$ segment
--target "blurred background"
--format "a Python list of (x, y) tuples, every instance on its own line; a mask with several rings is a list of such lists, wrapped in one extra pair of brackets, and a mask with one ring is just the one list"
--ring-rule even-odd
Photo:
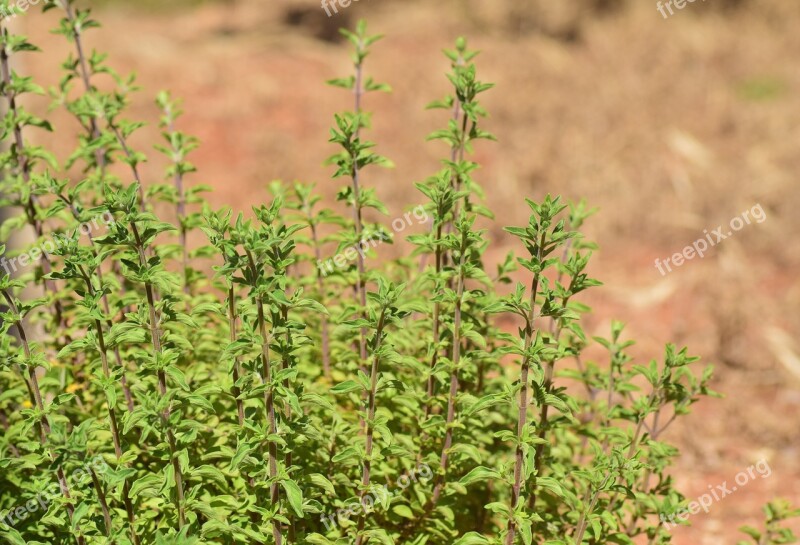
[[(800, 32), (800, 4), (795, 0), (698, 0), (664, 18), (653, 0), (362, 0), (329, 18), (316, 0), (105, 1), (91, 2), (103, 27), (86, 35), (87, 46), (110, 54), (109, 64), (122, 73), (136, 71), (141, 88), (127, 117), (150, 123), (131, 143), (152, 158), (144, 168), (145, 180), (162, 179), (164, 163), (148, 147), (158, 139), (156, 93), (165, 88), (183, 99), (185, 114), (177, 128), (199, 137), (203, 145), (192, 157), (199, 170), (188, 182), (214, 185), (211, 203), (240, 210), (268, 200), (267, 184), (274, 179), (314, 181), (330, 201), (340, 185), (322, 161), (335, 150), (327, 141), (334, 111), (350, 109), (352, 98), (344, 91), (324, 86), (325, 80), (350, 74), (349, 50), (336, 31), (365, 16), (372, 31), (387, 34), (367, 60), (367, 72), (393, 87), (393, 94), (369, 95), (364, 108), (375, 113), (368, 137), (397, 165), (393, 170), (369, 170), (363, 183), (376, 189), (395, 217), (422, 200), (412, 184), (436, 172), (448, 151), (442, 143), (425, 143), (428, 133), (446, 125), (449, 113), (424, 107), (449, 93), (448, 60), (440, 53), (463, 34), (481, 54), (477, 59), (480, 79), (498, 84), (482, 100), (491, 115), (484, 125), (500, 142), (479, 144), (474, 158), (483, 166), (476, 176), (500, 222), (487, 234), (495, 243), (489, 257), (498, 260), (514, 246), (499, 227), (525, 223), (529, 212), (523, 198), (541, 199), (548, 192), (586, 201), (600, 210), (586, 225), (586, 235), (600, 245), (591, 273), (606, 284), (583, 299), (595, 309), (585, 325), (591, 335), (608, 335), (611, 318), (627, 322), (627, 337), (639, 340), (633, 352), (641, 360), (660, 358), (666, 341), (684, 345), (716, 367), (715, 388), (727, 397), (702, 402), (664, 438), (679, 445), (682, 455), (673, 472), (683, 492), (692, 499), (764, 458), (772, 470), (691, 519), (692, 527), (673, 530), (678, 545), (734, 543), (739, 525), (761, 523), (760, 506), (777, 495), (800, 503), (800, 205)], [(56, 84), (66, 52), (62, 38), (51, 34), (56, 16), (33, 9), (14, 23), (44, 50), (16, 69), (49, 86)], [(759, 204), (768, 219), (750, 225), (663, 277), (654, 266), (704, 235)], [(58, 133), (79, 129), (62, 111), (48, 113)], [(72, 141), (54, 142), (62, 160), (71, 152)], [(45, 98), (26, 105), (43, 114), (49, 105)], [(397, 245), (381, 251), (399, 256), (409, 247)]]

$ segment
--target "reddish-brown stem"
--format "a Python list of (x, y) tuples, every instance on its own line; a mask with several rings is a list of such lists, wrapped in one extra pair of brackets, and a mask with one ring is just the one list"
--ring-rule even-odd
[(94, 487), (96, 491), (103, 515), (105, 528), (107, 537), (112, 536), (113, 528), (110, 513), (104, 489), (94, 470), (90, 468), (88, 469)]
[[(73, 29), (73, 35), (78, 61), (79, 73), (86, 93), (90, 93), (93, 89), (90, 80), (90, 74), (84, 52), (80, 30), (75, 23), (75, 17), (70, 1), (64, 0), (63, 5), (66, 16)], [(126, 377), (122, 375), (121, 382), (123, 391), (129, 412), (134, 411), (134, 400)], [(95, 154), (95, 160), (102, 176), (105, 171), (106, 164), (105, 153), (103, 149), (96, 149)], [(89, 118), (90, 125), (88, 129), (92, 138), (96, 139), (100, 137), (97, 115)], [(125, 367), (118, 347), (114, 347), (113, 351), (119, 366), (125, 368)], [(109, 305), (105, 292), (101, 297), (105, 313), (109, 315)], [(98, 267), (97, 274), (102, 286), (102, 270)], [(77, 220), (77, 214), (72, 203), (69, 204)], [(93, 245), (93, 237), (89, 234), (89, 243)], [(110, 319), (107, 325), (112, 326)], [(83, 124), (79, 117), (79, 122)]]
[[(327, 378), (331, 378), (330, 350), (329, 327), (327, 316), (323, 315), (321, 319), (321, 333), (323, 372)], [(307, 206), (308, 219), (311, 231), (311, 236), (316, 261), (319, 265), (322, 259), (319, 239), (316, 226), (312, 218), (310, 207)], [(320, 298), (324, 296), (324, 285), (321, 267), (317, 267), (317, 276), (316, 280)]]
[[(162, 422), (166, 432), (176, 487), (176, 506), (178, 514), (179, 529), (183, 528), (186, 523), (184, 505), (183, 479), (179, 460), (177, 456), (177, 447), (175, 438), (169, 423), (171, 410), (169, 406), (162, 412)], [(159, 329), (155, 303), (154, 289), (150, 282), (144, 282), (149, 315), (149, 324), (153, 348), (155, 353), (160, 355), (162, 351), (161, 337)], [(130, 222), (130, 227), (135, 240), (140, 266), (144, 268), (147, 264), (144, 245), (135, 222)], [(165, 372), (161, 369), (157, 371), (158, 393), (163, 397), (167, 396), (167, 380)]]
[[(92, 92), (92, 87), (90, 81), (90, 76), (84, 52), (80, 30), (76, 23), (70, 0), (64, 0), (63, 5), (67, 18), (71, 25), (73, 30), (73, 37), (77, 53), (79, 71), (84, 88), (87, 93)], [(89, 130), (93, 139), (99, 138), (100, 134), (96, 116), (91, 116)], [(105, 152), (101, 149), (95, 150), (95, 158), (98, 166), (102, 172), (105, 168)]]
[[(270, 339), (266, 329), (263, 301), (260, 296), (256, 296), (259, 330), (262, 340), (262, 379), (267, 387), (264, 393), (265, 408), (271, 436), (277, 434), (277, 421), (275, 413), (271, 366), (269, 351), (269, 345)], [(273, 441), (268, 441), (269, 461), (269, 467), (270, 477), (273, 481), (270, 487), (271, 502), (275, 506), (280, 500), (279, 484), (276, 480), (278, 471), (277, 462), (277, 444)], [(283, 539), (280, 523), (274, 520), (272, 522), (275, 545), (282, 545)], [(255, 272), (255, 263), (250, 256), (251, 264)]]
[[(370, 389), (367, 402), (366, 437), (365, 457), (362, 478), (362, 489), (360, 495), (362, 505), (369, 488), (370, 483), (374, 433), (374, 422), (376, 407), (376, 398), (378, 377), (380, 361), (379, 353), (381, 347), (385, 322), (385, 309), (383, 309), (378, 322), (376, 330), (375, 345), (371, 368), (370, 381)], [(365, 521), (365, 512), (359, 518), (357, 534), (355, 545), (361, 545), (364, 543), (363, 532)]]
[[(272, 376), (271, 361), (269, 349), (270, 337), (267, 331), (263, 300), (259, 294), (255, 296), (257, 312), (258, 327), (262, 343), (261, 351), (262, 369), (262, 380), (266, 386), (264, 393), (264, 402), (270, 435), (276, 435), (278, 431), (274, 400), (274, 387), (272, 383)], [(270, 486), (270, 500), (274, 506), (280, 502), (280, 489), (276, 478), (278, 473), (277, 456), (277, 445), (274, 441), (268, 440), (269, 468), (270, 477), (273, 481)], [(282, 545), (283, 537), (280, 522), (273, 520), (272, 525), (275, 545)], [(254, 275), (259, 271), (257, 264), (251, 252), (246, 250), (249, 263)]]
[[(131, 537), (134, 544), (139, 545), (140, 541), (135, 529), (135, 513), (133, 504), (130, 497), (130, 485), (127, 477), (123, 484), (123, 489), (122, 498), (129, 521)], [(116, 413), (110, 399), (107, 398), (107, 410), (109, 417), (109, 421), (115, 453), (117, 460), (121, 459), (123, 455), (121, 443), (121, 435), (119, 431)], [(97, 334), (102, 370), (105, 378), (110, 380), (111, 374), (107, 354), (103, 326), (100, 319), (95, 319), (95, 329)], [(87, 288), (88, 295), (94, 296), (96, 293), (90, 277), (81, 265), (80, 269)], [(96, 481), (96, 477), (92, 471), (93, 480)], [(98, 493), (100, 496), (101, 492), (98, 488)], [(109, 518), (109, 531), (111, 528)]]
[[(452, 120), (457, 122), (461, 114), (461, 103), (456, 96), (454, 101), (453, 112)], [(460, 145), (458, 146), (451, 146), (450, 162), (454, 164), (459, 155), (459, 151)], [(427, 263), (428, 254), (426, 253), (422, 255), (420, 263), (420, 273), (424, 270)], [(435, 225), (435, 217), (431, 224), (431, 232), (433, 232)], [(463, 60), (460, 56), (457, 62), (462, 64)], [(452, 176), (451, 178), (451, 185), (452, 183)]]
[[(459, 164), (463, 163), (467, 138), (467, 132), (468, 116), (466, 112), (462, 116), (461, 139), (457, 149), (458, 151), (458, 162)], [(462, 182), (461, 176), (457, 172), (453, 172), (452, 183), (455, 191), (460, 191)], [(459, 212), (460, 198), (455, 203), (453, 217), (454, 219), (458, 217)], [(452, 227), (452, 221), (449, 226), (450, 230)]]
[[(440, 316), (441, 306), (438, 301), (434, 303), (433, 324), (433, 342), (434, 348), (431, 356), (430, 373), (428, 380), (426, 393), (427, 395), (422, 422), (426, 421), (431, 411), (435, 389), (435, 377), (433, 373), (438, 360), (438, 346), (440, 339)], [(435, 265), (437, 283), (442, 267), (442, 250), (440, 245), (442, 234), (442, 229), (441, 224), (437, 227), (436, 236)]]
[[(545, 443), (543, 442), (547, 432), (549, 405), (543, 402), (540, 412), (540, 416), (538, 437), (542, 442), (537, 443), (534, 456), (534, 466), (536, 470), (536, 477), (540, 476), (542, 467)], [(549, 361), (546, 368), (543, 386), (545, 393), (551, 394), (555, 361)], [(529, 505), (532, 510), (535, 508), (537, 496), (534, 489), (530, 497)], [(562, 329), (560, 324), (555, 332), (554, 343), (558, 342)], [(569, 301), (569, 297), (565, 297), (562, 304), (565, 308)]]
[[(136, 163), (130, 161), (129, 166), (133, 176), (137, 184), (140, 204), (140, 208), (143, 212), (146, 207), (144, 188)], [(120, 129), (114, 124), (109, 121), (109, 127), (114, 134), (120, 146), (128, 159), (132, 161), (134, 156), (132, 151), (128, 145), (126, 140)]]
[(466, 255), (466, 247), (462, 247), (459, 268), (454, 316), (453, 348), (452, 361), (453, 368), (450, 375), (450, 385), (446, 418), (446, 427), (445, 436), (440, 457), (441, 472), (437, 475), (432, 496), (423, 507), (423, 513), (412, 523), (405, 526), (401, 534), (401, 541), (408, 538), (414, 530), (430, 515), (439, 499), (445, 483), (445, 479), (449, 456), (449, 451), (452, 446), (453, 425), (455, 420), (456, 400), (459, 385), (458, 368), (461, 356), (461, 332), (463, 296), (465, 279), (464, 270)]
[[(26, 185), (31, 186), (31, 165), (27, 155), (21, 126), (18, 121), (19, 115), (15, 94), (11, 89), (11, 72), (9, 64), (9, 57), (5, 45), (0, 45), (0, 70), (3, 82), (7, 90), (7, 98), (9, 102), (9, 109), (13, 116), (13, 130), (15, 146), (11, 150), (16, 160), (19, 170)], [(31, 190), (24, 206), (28, 221), (34, 228), (36, 236), (40, 238), (44, 235), (43, 223), (36, 216), (36, 206), (37, 198)], [(53, 302), (56, 323), (63, 325), (63, 311), (59, 300)], [(42, 267), (45, 275), (51, 273), (52, 267), (49, 256), (46, 252), (42, 254)], [(54, 283), (44, 279), (43, 286), (46, 293), (51, 292), (55, 294), (57, 290)], [(0, 24), (0, 31), (7, 40), (8, 36), (8, 30)]]
[[(282, 369), (285, 370), (290, 367), (290, 362), (291, 332), (288, 323), (288, 307), (283, 305), (281, 311), (282, 313), (283, 325), (285, 329), (285, 337), (286, 345), (282, 359)], [(288, 539), (289, 543), (296, 543), (296, 533), (294, 516), (289, 514), (289, 532)], [(287, 399), (284, 403), (284, 411), (287, 421), (292, 422), (292, 409)], [(292, 465), (292, 453), (291, 449), (287, 449), (285, 456), (285, 467), (289, 469)], [(285, 378), (283, 385), (288, 390), (290, 386), (289, 379)]]
[[(361, 241), (363, 233), (362, 213), (360, 195), (360, 173), (357, 154), (352, 159), (353, 211), (353, 216), (357, 241)], [(364, 318), (367, 304), (366, 294), (365, 265), (363, 252), (358, 252), (357, 261), (357, 283), (356, 287), (360, 308), (360, 317)], [(354, 87), (356, 123), (355, 138), (359, 139), (361, 119), (361, 102), (363, 91), (362, 87), (363, 71), (362, 65), (360, 62), (355, 65), (356, 75)], [(367, 334), (366, 327), (360, 328), (359, 349), (360, 359), (363, 372), (367, 357), (366, 338)]]
[[(22, 324), (22, 317), (14, 300), (8, 292), (4, 290), (3, 295), (9, 307), (19, 320), (15, 323), (28, 365), (29, 383), (33, 394), (35, 405), (41, 416), (39, 424), (40, 440), (41, 444), (46, 447), (48, 438), (51, 432), (50, 423), (45, 411), (35, 367), (31, 364), (32, 354), (25, 330)], [(71, 522), (74, 512), (74, 507), (71, 500), (70, 492), (62, 466), (60, 464), (57, 469), (57, 476), (62, 494), (67, 501), (66, 506), (69, 519)], [(85, 545), (85, 540), (79, 527), (77, 539), (78, 545)], [(54, 463), (58, 458), (54, 451), (49, 450), (51, 459)]]
[[(186, 201), (183, 180), (183, 174), (179, 165), (179, 161), (175, 161), (174, 185), (178, 197), (176, 205), (176, 211), (179, 228), (179, 243), (182, 248), (182, 262), (184, 274), (184, 293), (189, 294), (188, 273), (188, 252), (186, 228), (184, 222), (186, 215)], [(167, 131), (171, 136), (175, 132), (171, 109), (168, 105), (165, 114), (168, 119)], [(179, 150), (173, 149), (173, 153), (177, 153)]]
[[(433, 326), (433, 335), (434, 349), (431, 357), (430, 372), (431, 373), (428, 379), (426, 393), (427, 395), (422, 422), (426, 421), (432, 409), (433, 398), (435, 391), (435, 379), (433, 371), (438, 361), (438, 345), (440, 338), (440, 316), (441, 306), (439, 302), (434, 303)], [(440, 245), (442, 237), (442, 226), (440, 223), (436, 229), (436, 238), (435, 261), (436, 275), (437, 281), (442, 269), (445, 256), (443, 253)], [(460, 156), (463, 160), (463, 147), (465, 141), (463, 137), (460, 140), (459, 145), (451, 147), (451, 163), (455, 163), (456, 159)], [(461, 102), (456, 98), (453, 113), (453, 119), (458, 120), (461, 110)], [(451, 186), (455, 185), (455, 179), (459, 177), (454, 169), (451, 175)], [(426, 253), (422, 258), (420, 270), (424, 270)], [(432, 232), (437, 221), (434, 217), (431, 227)], [(452, 225), (448, 223), (447, 229), (449, 234)], [(423, 433), (423, 439), (426, 437)]]
[(450, 377), (450, 388), (447, 407), (445, 440), (442, 449), (440, 460), (441, 471), (438, 476), (432, 498), (433, 506), (437, 503), (443, 487), (448, 461), (449, 450), (452, 445), (453, 426), (455, 418), (456, 403), (459, 381), (458, 370), (461, 354), (461, 338), (462, 308), (465, 278), (464, 268), (467, 250), (465, 244), (461, 250), (454, 316), (452, 371)]
[[(244, 426), (244, 406), (241, 397), (241, 391), (237, 384), (241, 375), (241, 367), (239, 357), (235, 355), (232, 373), (233, 382), (232, 393), (236, 401), (239, 426)], [(230, 334), (230, 339), (233, 344), (237, 339), (236, 329), (237, 321), (237, 314), (235, 300), (235, 292), (232, 282), (228, 292), (228, 315)]]
[[(520, 382), (521, 386), (518, 414), (517, 439), (519, 443), (516, 448), (514, 478), (511, 501), (511, 514), (508, 521), (506, 545), (513, 545), (516, 531), (516, 525), (514, 521), (513, 514), (519, 502), (524, 464), (524, 456), (523, 447), (521, 442), (527, 422), (528, 388), (528, 378), (530, 366), (530, 358), (528, 354), (533, 342), (536, 299), (540, 275), (539, 273), (535, 273), (533, 278), (529, 304), (530, 308), (526, 322), (525, 332), (524, 349), (525, 354), (522, 361)], [(542, 248), (545, 240), (545, 234), (542, 234), (538, 249), (540, 261)]]
[[(63, 5), (66, 16), (72, 27), (78, 62), (79, 73), (86, 93), (91, 93), (93, 89), (90, 80), (90, 74), (82, 42), (82, 36), (80, 30), (75, 23), (75, 17), (70, 0), (64, 0)], [(121, 382), (128, 409), (131, 413), (134, 409), (133, 397), (126, 378), (123, 374)], [(105, 172), (106, 162), (104, 149), (100, 148), (95, 151), (95, 159), (102, 176)], [(88, 129), (93, 139), (100, 138), (100, 133), (97, 116), (93, 115), (89, 119), (90, 125)], [(121, 367), (125, 368), (119, 349), (119, 347), (113, 349), (116, 360)], [(106, 294), (102, 294), (102, 301), (106, 314), (109, 315), (109, 306)], [(98, 276), (102, 286), (102, 270), (98, 268)], [(89, 239), (93, 246), (91, 233)], [(107, 325), (111, 326), (110, 319)], [(70, 202), (74, 214), (74, 208)]]

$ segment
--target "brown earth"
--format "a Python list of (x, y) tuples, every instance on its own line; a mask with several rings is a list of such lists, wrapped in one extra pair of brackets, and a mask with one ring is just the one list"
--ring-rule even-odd
[[(484, 124), (500, 141), (478, 145), (475, 157), (482, 167), (477, 176), (502, 224), (521, 224), (528, 216), (523, 197), (538, 199), (548, 192), (584, 199), (601, 211), (587, 223), (588, 236), (600, 244), (592, 272), (607, 285), (586, 299), (596, 312), (587, 324), (590, 334), (606, 335), (612, 317), (627, 322), (627, 335), (640, 341), (634, 353), (642, 359), (659, 358), (665, 341), (685, 345), (717, 366), (715, 388), (727, 398), (704, 401), (668, 434), (683, 450), (674, 474), (688, 497), (698, 496), (764, 457), (772, 470), (770, 478), (757, 478), (674, 532), (678, 545), (735, 543), (738, 525), (761, 523), (760, 505), (778, 495), (800, 503), (800, 315), (799, 175), (800, 169), (800, 32), (800, 4), (783, 0), (692, 3), (665, 20), (651, 1), (561, 0), (522, 2), (463, 0), (363, 0), (328, 19), (315, 1), (241, 0), (171, 8), (114, 4), (98, 11), (104, 28), (87, 34), (88, 45), (110, 53), (110, 63), (120, 71), (136, 71), (145, 91), (137, 95), (129, 117), (152, 122), (133, 143), (142, 150), (155, 139), (158, 114), (151, 98), (163, 87), (183, 98), (186, 112), (179, 128), (200, 137), (203, 145), (193, 158), (200, 170), (191, 181), (215, 186), (212, 203), (242, 209), (269, 199), (265, 187), (271, 179), (315, 181), (328, 197), (339, 187), (322, 160), (335, 150), (326, 142), (333, 112), (349, 108), (351, 97), (322, 83), (348, 73), (348, 50), (334, 41), (336, 27), (366, 15), (373, 30), (387, 34), (367, 62), (370, 74), (394, 87), (392, 95), (369, 95), (365, 106), (375, 114), (370, 137), (398, 166), (392, 170), (372, 170), (366, 178), (396, 216), (421, 199), (411, 184), (435, 172), (447, 150), (423, 137), (446, 123), (446, 113), (424, 110), (425, 104), (448, 93), (447, 60), (438, 52), (463, 33), (482, 53), (477, 62), (482, 80), (498, 83), (483, 101), (492, 115)], [(54, 18), (31, 11), (18, 22), (46, 52), (18, 69), (52, 85), (59, 77), (58, 64), (67, 54), (62, 38), (48, 34)], [(760, 204), (768, 219), (749, 224), (713, 249), (662, 277), (654, 266), (717, 227)], [(497, 228), (487, 235), (497, 241), (496, 257), (513, 247)], [(145, 170), (148, 180), (160, 179), (164, 164), (156, 156)], [(57, 112), (51, 116), (57, 126), (70, 126), (71, 120)], [(62, 158), (72, 151), (55, 142)], [(46, 102), (31, 105), (42, 112)]]

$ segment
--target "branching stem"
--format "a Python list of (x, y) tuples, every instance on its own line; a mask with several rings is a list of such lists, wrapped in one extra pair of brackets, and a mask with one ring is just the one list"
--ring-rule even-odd
[[(380, 361), (380, 350), (383, 338), (386, 309), (383, 309), (378, 322), (376, 330), (375, 343), (370, 376), (370, 390), (368, 395), (367, 406), (368, 412), (366, 420), (366, 438), (365, 457), (362, 478), (362, 489), (360, 495), (362, 505), (370, 485), (374, 432), (374, 422), (376, 407), (376, 398), (378, 377)], [(362, 545), (364, 542), (363, 533), (366, 513), (362, 513), (359, 519), (357, 536), (355, 545)]]
[[(518, 443), (515, 458), (514, 483), (512, 488), (511, 505), (511, 515), (508, 521), (506, 545), (513, 545), (516, 532), (516, 526), (513, 515), (519, 503), (524, 465), (524, 455), (522, 439), (527, 422), (528, 390), (528, 378), (531, 362), (528, 354), (533, 342), (536, 300), (540, 277), (540, 273), (535, 273), (532, 282), (529, 304), (530, 308), (526, 322), (524, 346), (525, 353), (521, 366), (521, 375), (520, 379), (521, 387), (518, 414), (517, 439)], [(539, 262), (541, 261), (542, 249), (545, 242), (546, 233), (542, 233), (540, 242), (537, 249)]]
[[(3, 296), (12, 312), (16, 315), (18, 320), (15, 325), (17, 329), (27, 362), (28, 378), (34, 398), (36, 408), (40, 415), (39, 427), (41, 444), (46, 447), (48, 438), (51, 433), (51, 429), (42, 398), (35, 366), (31, 364), (32, 360), (32, 354), (25, 330), (22, 324), (22, 319), (15, 301), (11, 294), (3, 290)], [(67, 501), (66, 506), (70, 522), (74, 514), (74, 506), (72, 502), (69, 488), (62, 465), (57, 466), (57, 476), (62, 494)], [(78, 545), (85, 545), (85, 540), (79, 526), (77, 539)], [(48, 449), (52, 461), (56, 462), (58, 458), (52, 449)]]
[[(122, 497), (129, 523), (132, 541), (135, 545), (139, 545), (140, 541), (135, 529), (135, 513), (133, 504), (130, 497), (130, 484), (126, 477), (123, 484)], [(108, 417), (116, 457), (119, 461), (123, 455), (121, 443), (121, 435), (119, 430), (116, 412), (110, 399), (106, 397)], [(100, 319), (95, 319), (95, 328), (98, 340), (98, 344), (103, 374), (107, 380), (111, 378), (111, 374), (107, 354), (103, 325)], [(96, 292), (92, 283), (90, 276), (81, 265), (80, 271), (87, 287), (87, 293), (91, 296), (95, 296)], [(107, 514), (107, 505), (103, 514)], [(93, 480), (97, 480), (93, 472)], [(111, 530), (109, 517), (109, 530)]]
[[(170, 454), (171, 463), (173, 468), (176, 488), (176, 507), (178, 514), (178, 521), (179, 529), (183, 528), (186, 524), (184, 500), (183, 478), (179, 460), (177, 456), (177, 447), (175, 437), (170, 424), (170, 407), (168, 406), (161, 415), (163, 424), (166, 432)], [(149, 281), (144, 281), (149, 315), (149, 323), (152, 345), (156, 356), (161, 355), (163, 349), (155, 304), (155, 296), (153, 286)], [(130, 227), (134, 237), (140, 265), (144, 269), (147, 265), (147, 260), (143, 243), (135, 222), (130, 222)], [(157, 375), (159, 393), (162, 397), (166, 396), (168, 391), (166, 373), (159, 368)]]

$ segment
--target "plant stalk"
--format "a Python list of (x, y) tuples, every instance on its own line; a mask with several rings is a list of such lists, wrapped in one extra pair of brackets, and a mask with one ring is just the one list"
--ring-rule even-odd
[[(522, 361), (520, 382), (521, 386), (518, 414), (517, 438), (520, 442), (517, 447), (515, 458), (514, 483), (512, 488), (511, 507), (511, 515), (508, 522), (506, 541), (506, 545), (513, 545), (516, 531), (513, 514), (519, 503), (524, 463), (524, 455), (521, 442), (527, 422), (528, 388), (528, 377), (531, 363), (528, 352), (533, 342), (536, 298), (541, 273), (535, 273), (533, 278), (530, 297), (530, 311), (526, 321), (524, 346), (525, 354)], [(538, 249), (539, 261), (541, 261), (541, 255), (545, 240), (545, 235), (543, 232)]]
[[(264, 393), (265, 408), (271, 436), (277, 434), (277, 423), (274, 404), (274, 389), (272, 385), (272, 376), (269, 349), (270, 340), (266, 328), (263, 301), (261, 297), (256, 296), (259, 332), (262, 338), (262, 378), (267, 387)], [(268, 441), (270, 479), (272, 480), (270, 487), (271, 501), (273, 505), (278, 504), (280, 500), (279, 484), (276, 479), (278, 474), (277, 459), (277, 444), (273, 441)], [(272, 521), (275, 545), (282, 545), (283, 539), (282, 532), (279, 522)], [(255, 264), (251, 258), (251, 262), (255, 271)]]
[[(176, 507), (178, 514), (178, 521), (179, 529), (183, 528), (186, 523), (184, 505), (183, 479), (179, 461), (177, 457), (177, 447), (175, 437), (169, 422), (171, 411), (168, 406), (161, 415), (166, 432), (170, 454), (171, 463), (173, 467), (176, 489)], [(162, 354), (161, 338), (157, 318), (153, 285), (147, 280), (145, 287), (149, 316), (151, 340), (155, 354)], [(135, 239), (140, 265), (145, 268), (147, 262), (144, 247), (137, 227), (134, 221), (129, 223)], [(157, 370), (158, 389), (161, 396), (166, 396), (168, 391), (166, 375), (163, 370)]]
[[(130, 485), (127, 477), (123, 483), (122, 497), (129, 523), (132, 541), (135, 545), (139, 545), (140, 541), (135, 529), (135, 513), (133, 504), (130, 497)], [(121, 436), (118, 425), (116, 413), (110, 399), (107, 396), (106, 401), (110, 427), (115, 453), (117, 460), (121, 459), (123, 455), (121, 443)], [(95, 329), (97, 334), (102, 369), (105, 379), (111, 379), (110, 367), (108, 360), (103, 327), (101, 320), (95, 319)], [(94, 296), (96, 293), (90, 277), (83, 267), (79, 267), (81, 272), (90, 296)], [(96, 482), (96, 476), (93, 472), (93, 478)], [(109, 530), (111, 529), (109, 517)], [(100, 494), (99, 488), (97, 493)]]
[[(47, 447), (47, 439), (51, 433), (50, 425), (43, 402), (35, 367), (29, 364), (28, 366), (29, 382), (34, 398), (36, 408), (42, 415), (38, 426), (40, 434), (40, 441), (43, 446)], [(19, 316), (19, 321), (15, 324), (27, 360), (32, 362), (32, 354), (25, 330), (22, 324), (22, 317), (14, 300), (8, 292), (3, 289), (3, 296), (14, 314)], [(74, 514), (74, 506), (72, 502), (69, 487), (62, 467), (59, 463), (57, 470), (57, 476), (62, 494), (67, 501), (66, 506), (69, 519), (71, 522)], [(85, 540), (78, 525), (78, 534), (76, 538), (78, 545), (85, 545)], [(52, 461), (56, 462), (58, 458), (52, 449), (48, 449)]]
[[(383, 332), (385, 323), (385, 309), (383, 309), (380, 316), (376, 330), (375, 345), (371, 368), (370, 381), (370, 389), (368, 397), (368, 413), (366, 421), (366, 438), (365, 457), (362, 478), (362, 489), (360, 495), (360, 500), (362, 505), (370, 484), (372, 455), (373, 450), (374, 420), (376, 408), (376, 401), (377, 385), (380, 359), (378, 354), (382, 343)], [(366, 542), (363, 537), (363, 532), (365, 521), (365, 512), (359, 517), (357, 536), (355, 545), (361, 545)]]

